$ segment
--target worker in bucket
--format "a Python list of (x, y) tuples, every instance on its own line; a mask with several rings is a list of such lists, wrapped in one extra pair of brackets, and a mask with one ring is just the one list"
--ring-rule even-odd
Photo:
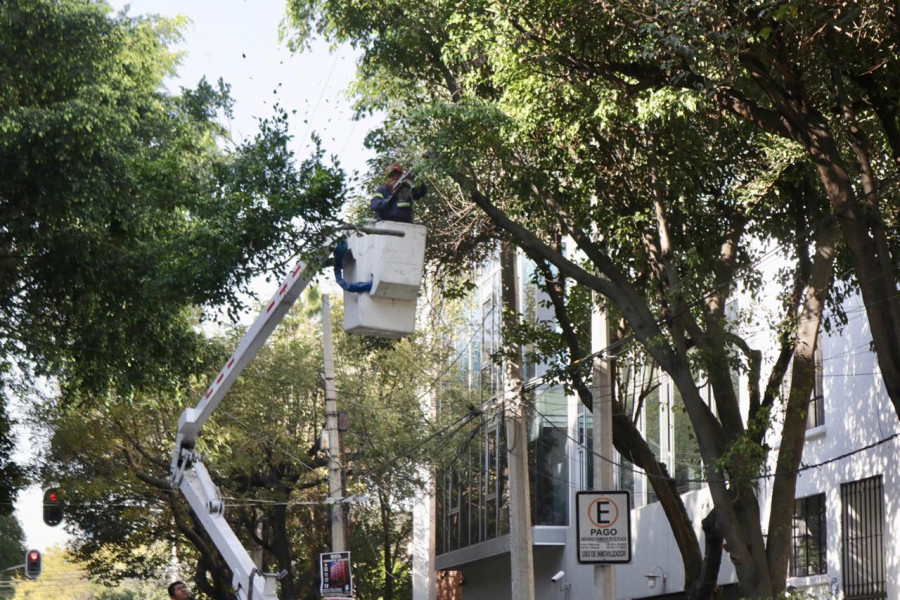
[(372, 210), (380, 220), (387, 220), (411, 223), (413, 215), (413, 203), (426, 195), (428, 189), (423, 182), (413, 186), (411, 173), (404, 171), (400, 164), (394, 163), (387, 168), (385, 172), (386, 182), (377, 188), (370, 204)]

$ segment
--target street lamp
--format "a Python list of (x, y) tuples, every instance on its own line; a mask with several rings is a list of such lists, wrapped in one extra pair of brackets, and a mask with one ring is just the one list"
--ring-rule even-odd
[[(657, 565), (652, 568), (650, 572), (646, 575), (648, 588), (652, 590), (656, 587), (657, 580), (661, 578), (662, 584), (661, 593), (666, 594), (666, 583), (667, 577), (662, 567)], [(656, 574), (658, 570), (659, 574)]]

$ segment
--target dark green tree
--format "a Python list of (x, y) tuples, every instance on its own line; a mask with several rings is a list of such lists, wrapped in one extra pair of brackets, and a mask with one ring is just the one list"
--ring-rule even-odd
[[(22, 564), (26, 552), (24, 532), (18, 520), (14, 514), (0, 515), (0, 569)], [(8, 580), (17, 574), (13, 571), (4, 571), (2, 574), (2, 580)]]
[[(196, 591), (216, 600), (231, 600), (231, 574), (179, 491), (171, 488), (168, 477), (176, 423), (184, 406), (195, 406), (243, 333), (237, 328), (211, 341), (207, 374), (177, 387), (147, 391), (94, 404), (91, 409), (45, 405), (41, 417), (54, 432), (51, 450), (44, 462), (44, 476), (59, 482), (67, 490), (67, 522), (73, 536), (70, 551), (93, 579), (111, 584), (130, 579), (151, 579), (170, 563), (173, 546)], [(261, 550), (265, 572), (288, 571), (279, 584), (280, 598), (313, 599), (318, 597), (318, 555), (331, 549), (326, 461), (318, 443), (325, 421), (321, 372), (322, 366), (321, 307), (317, 290), (311, 287), (236, 382), (198, 439), (198, 449), (227, 502), (226, 517), (248, 551)], [(350, 412), (350, 430), (344, 433), (344, 461), (348, 493), (370, 496), (370, 503), (349, 508), (349, 539), (355, 562), (360, 561), (358, 597), (365, 600), (409, 597), (410, 573), (408, 500), (419, 491), (418, 468), (446, 438), (431, 436), (442, 425), (423, 416), (419, 394), (432, 382), (451, 349), (429, 346), (424, 337), (398, 342), (343, 336), (335, 326), (339, 404)], [(340, 311), (335, 308), (334, 323), (340, 323)]]
[[(290, 150), (287, 117), (280, 109), (261, 122), (258, 135), (238, 144), (231, 143), (218, 119), (229, 111), (228, 86), (201, 81), (195, 89), (175, 95), (165, 92), (162, 81), (178, 63), (168, 46), (179, 38), (178, 21), (113, 15), (103, 2), (80, 0), (16, 0), (0, 6), (0, 363), (17, 366), (20, 381), (39, 375), (56, 378), (65, 397), (87, 404), (113, 390), (122, 398), (134, 390), (179, 380), (199, 368), (200, 337), (194, 328), (200, 308), (237, 304), (241, 288), (254, 275), (297, 254), (303, 243), (320, 237), (342, 200), (343, 176), (337, 167), (325, 165), (320, 150), (298, 165)], [(6, 396), (0, 403), (0, 500), (13, 496), (17, 473), (9, 465)]]

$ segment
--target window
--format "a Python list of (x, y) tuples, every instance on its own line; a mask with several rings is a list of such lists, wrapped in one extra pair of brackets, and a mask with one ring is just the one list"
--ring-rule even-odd
[(699, 446), (681, 395), (673, 385), (673, 400), (671, 410), (673, 437), (672, 446), (673, 460), (674, 464), (670, 467), (674, 476), (676, 488), (679, 494), (701, 489), (703, 476), (702, 463)]
[(585, 490), (589, 490), (594, 489), (593, 476), (593, 465), (594, 461), (593, 452), (593, 417), (591, 412), (579, 401), (578, 408), (579, 412), (578, 429), (578, 451), (580, 474), (581, 474), (580, 489)]
[(823, 574), (827, 572), (826, 551), (826, 524), (825, 497), (824, 493), (795, 500), (794, 513), (792, 523), (792, 551), (790, 567), (790, 576), (795, 577)]
[(482, 403), (493, 396), (497, 383), (494, 379), (495, 366), (493, 361), (492, 354), (496, 349), (496, 341), (497, 332), (495, 327), (496, 323), (494, 297), (488, 297), (482, 304), (481, 352), (480, 361), (481, 367), (480, 380), (482, 395)]
[[(660, 401), (660, 386), (653, 386), (646, 391), (646, 395), (643, 399), (644, 437), (659, 462), (667, 463), (668, 437), (666, 429), (661, 423), (665, 423), (665, 419), (661, 419), (667, 409), (666, 403)], [(647, 504), (651, 504), (660, 501), (652, 486), (650, 477), (646, 478)]]
[(446, 498), (447, 502), (446, 513), (447, 517), (446, 532), (446, 550), (454, 550), (459, 547), (460, 525), (459, 496), (459, 491), (456, 470), (451, 470), (446, 479)]
[(484, 495), (485, 501), (485, 512), (483, 521), (484, 527), (482, 539), (492, 539), (499, 535), (498, 527), (499, 523), (499, 501), (501, 497), (500, 488), (500, 446), (498, 441), (500, 428), (496, 427), (486, 432), (484, 461), (485, 483)]
[(844, 599), (849, 600), (872, 600), (886, 598), (886, 584), (884, 546), (884, 509), (882, 476), (878, 476), (841, 485), (842, 515), (842, 562)]
[(569, 487), (567, 450), (569, 438), (568, 433), (568, 401), (561, 387), (543, 387), (535, 392), (532, 400), (533, 414), (529, 422), (528, 443), (529, 447), (528, 456), (530, 473), (532, 520), (534, 525), (566, 525)]
[(807, 429), (823, 426), (825, 422), (824, 417), (824, 397), (823, 374), (823, 353), (821, 340), (816, 346), (815, 357), (815, 382), (807, 413)]

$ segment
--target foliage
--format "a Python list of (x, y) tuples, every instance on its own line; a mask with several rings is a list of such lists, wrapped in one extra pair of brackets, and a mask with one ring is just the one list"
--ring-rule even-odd
[[(330, 549), (325, 458), (318, 444), (325, 421), (321, 381), (322, 350), (320, 292), (311, 287), (235, 384), (199, 438), (198, 449), (227, 502), (226, 516), (247, 548), (263, 547), (264, 571), (288, 570), (278, 592), (285, 598), (313, 598), (318, 594), (318, 555)], [(72, 553), (95, 580), (112, 583), (130, 578), (151, 579), (163, 571), (174, 547), (194, 589), (212, 598), (226, 598), (231, 578), (178, 492), (169, 488), (168, 473), (175, 424), (183, 407), (193, 406), (206, 389), (205, 376), (178, 387), (113, 398), (89, 410), (47, 406), (38, 417), (54, 430), (51, 452), (45, 459), (43, 476), (66, 487), (69, 506), (66, 524), (73, 537)], [(366, 563), (360, 567), (360, 598), (403, 597), (409, 586), (409, 502), (419, 491), (418, 467), (436, 440), (428, 438), (438, 426), (421, 414), (420, 401), (426, 378), (447, 349), (430, 349), (422, 338), (380, 344), (336, 334), (339, 405), (350, 412), (350, 430), (345, 432), (343, 446), (348, 493), (371, 497), (370, 505), (353, 505), (349, 529), (354, 559)], [(212, 377), (244, 332), (236, 327), (211, 340), (207, 373)]]
[[(214, 117), (231, 102), (222, 83), (217, 90), (202, 80), (197, 89), (175, 97), (162, 92), (162, 78), (173, 70), (176, 58), (165, 46), (178, 39), (178, 21), (108, 15), (106, 5), (90, 2), (30, 0), (4, 4), (0, 17), (0, 42), (4, 56), (12, 57), (0, 72), (1, 131), (0, 152), (3, 272), (0, 302), (6, 357), (30, 358), (40, 373), (61, 374), (66, 385), (95, 390), (165, 380), (169, 373), (190, 372), (196, 338), (191, 329), (192, 307), (236, 300), (239, 287), (261, 268), (296, 250), (294, 217), (304, 216), (312, 223), (330, 215), (341, 198), (339, 175), (321, 164), (317, 154), (297, 170), (286, 144), (289, 139), (284, 111), (261, 123), (260, 133), (227, 153), (219, 149), (225, 132)], [(308, 234), (319, 228), (306, 224)]]
[(21, 470), (10, 462), (10, 422), (6, 409), (10, 385), (40, 376), (50, 377), (62, 390), (61, 410), (76, 402), (89, 413), (97, 398), (130, 402), (136, 390), (175, 385), (202, 366), (203, 340), (195, 329), (199, 310), (226, 302), (237, 307), (241, 290), (256, 273), (298, 254), (304, 241), (314, 242), (325, 233), (342, 199), (343, 175), (337, 167), (324, 164), (321, 149), (298, 165), (290, 151), (287, 117), (282, 109), (261, 121), (258, 135), (235, 146), (217, 119), (231, 108), (227, 85), (201, 81), (196, 88), (174, 96), (163, 90), (163, 77), (172, 73), (178, 58), (168, 47), (179, 40), (183, 21), (113, 15), (105, 2), (77, 0), (22, 0), (0, 4), (0, 243), (0, 385), (0, 501), (11, 499), (22, 482)]
[[(20, 523), (14, 514), (0, 516), (0, 570), (10, 566), (21, 564), (26, 551), (25, 542), (25, 535)], [(9, 579), (14, 574), (11, 572), (2, 572), (3, 580)]]
[[(350, 511), (353, 516), (353, 533), (351, 540), (355, 596), (363, 600), (386, 600), (390, 598), (412, 598), (412, 558), (410, 548), (412, 533), (412, 514), (395, 504), (392, 508), (388, 508), (389, 499), (379, 497), (373, 501), (376, 509), (364, 508)], [(389, 552), (384, 551), (387, 545)]]
[[(355, 336), (338, 337), (337, 353), (340, 373), (339, 400), (350, 407), (350, 428), (345, 435), (347, 466), (352, 474), (347, 481), (353, 493), (369, 496), (368, 502), (350, 511), (354, 518), (350, 536), (358, 595), (361, 599), (386, 600), (411, 597), (411, 503), (427, 489), (429, 469), (455, 451), (462, 437), (459, 422), (463, 422), (473, 400), (458, 377), (459, 348), (453, 338), (466, 331), (459, 326), (463, 316), (458, 305), (451, 302), (428, 306), (428, 320), (420, 319), (418, 332), (409, 338), (388, 341)], [(429, 398), (442, 398), (442, 411), (436, 415), (427, 410)]]
[(9, 528), (9, 543), (17, 542), (20, 538), (15, 533), (15, 526), (16, 522), (13, 513), (14, 500), (17, 493), (24, 485), (25, 479), (25, 472), (23, 468), (14, 462), (15, 439), (12, 432), (13, 422), (5, 405), (2, 401), (5, 397), (4, 393), (8, 387), (3, 385), (2, 365), (0, 368), (0, 517)]
[(46, 551), (42, 556), (42, 572), (36, 581), (19, 579), (15, 583), (12, 598), (16, 600), (31, 598), (69, 598), (76, 600), (168, 600), (165, 584), (159, 581), (140, 582), (128, 581), (114, 588), (106, 587), (93, 583), (87, 578), (87, 574), (77, 566), (65, 552), (57, 546)]
[[(363, 50), (358, 76), (359, 110), (386, 110), (388, 125), (370, 135), (370, 144), (385, 156), (403, 156), (431, 179), (435, 202), (421, 217), (439, 237), (429, 256), (465, 264), (497, 238), (512, 239), (542, 272), (541, 286), (553, 298), (556, 326), (511, 331), (546, 358), (563, 363), (585, 358), (583, 310), (567, 311), (566, 301), (579, 285), (601, 296), (615, 323), (617, 353), (630, 340), (676, 383), (708, 474), (719, 523), (732, 548), (742, 549), (737, 571), (746, 596), (772, 596), (783, 589), (790, 541), (774, 533), (765, 541), (756, 492), (747, 472), (761, 469), (767, 435), (783, 435), (768, 532), (784, 530), (799, 454), (788, 449), (804, 436), (800, 421), (812, 382), (809, 351), (815, 347), (826, 300), (841, 301), (832, 282), (833, 264), (851, 264), (864, 297), (894, 304), (895, 294), (876, 287), (896, 276), (894, 228), (897, 148), (896, 71), (891, 9), (876, 3), (758, 3), (754, 4), (524, 1), (513, 6), (495, 0), (356, 3), (331, 0), (292, 0), (289, 4), (298, 44), (315, 31)], [(687, 584), (700, 579), (701, 550), (675, 499), (664, 506), (683, 554)], [(637, 465), (650, 472), (660, 465), (630, 423), (621, 422), (614, 434)], [(900, 394), (891, 379), (896, 333), (888, 318), (879, 355), (890, 395)], [(738, 326), (752, 318), (767, 324), (774, 348), (754, 348)], [(794, 371), (784, 423), (769, 419), (791, 357)], [(745, 310), (744, 299), (758, 302), (775, 288), (784, 305), (763, 305), (764, 316)], [(788, 264), (780, 280), (766, 280), (767, 259), (776, 253)], [(749, 416), (739, 400), (731, 372), (738, 368), (749, 389)], [(776, 360), (769, 373), (760, 371), (759, 356), (764, 349)], [(590, 402), (584, 379), (568, 370), (572, 385)], [(860, 178), (843, 178), (852, 159), (859, 161)], [(834, 243), (833, 223), (839, 223), (847, 245)], [(870, 323), (883, 319), (892, 312), (869, 310)], [(447, 215), (471, 214), (477, 208), (481, 215), (449, 222)], [(707, 384), (712, 393), (713, 411), (699, 389)], [(867, 189), (867, 208), (852, 188)]]

